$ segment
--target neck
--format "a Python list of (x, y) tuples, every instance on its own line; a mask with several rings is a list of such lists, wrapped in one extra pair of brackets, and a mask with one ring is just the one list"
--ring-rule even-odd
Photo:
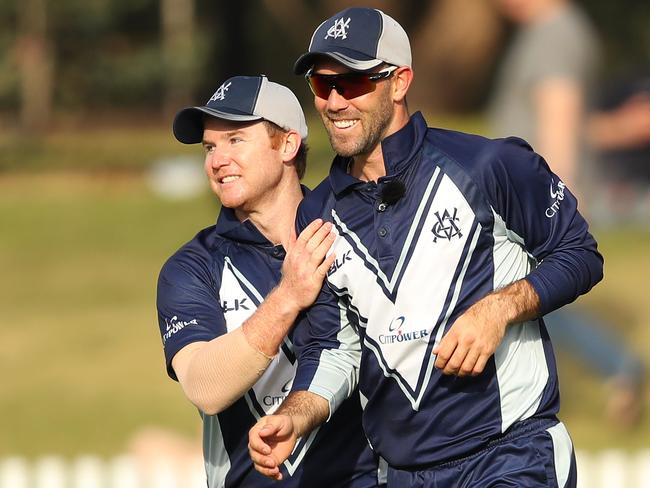
[(363, 181), (376, 181), (377, 179), (386, 175), (385, 163), (381, 146), (381, 142), (379, 142), (369, 154), (358, 155), (353, 158), (353, 163), (350, 170), (351, 175)]
[(286, 250), (294, 228), (297, 207), (303, 197), (298, 178), (296, 177), (280, 184), (275, 188), (273, 194), (265, 197), (262, 203), (254, 205), (251, 210), (234, 209), (239, 221), (250, 220), (261, 233), (274, 245), (282, 244)]

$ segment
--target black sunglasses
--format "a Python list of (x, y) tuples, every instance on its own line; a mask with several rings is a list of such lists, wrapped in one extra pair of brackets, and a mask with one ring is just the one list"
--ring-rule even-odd
[(347, 99), (355, 98), (368, 93), (374, 90), (376, 82), (390, 77), (397, 68), (397, 66), (393, 66), (375, 73), (362, 73), (354, 72), (339, 74), (329, 75), (314, 73), (312, 68), (306, 73), (305, 78), (315, 96), (325, 99), (329, 98), (331, 90), (335, 90), (338, 94)]

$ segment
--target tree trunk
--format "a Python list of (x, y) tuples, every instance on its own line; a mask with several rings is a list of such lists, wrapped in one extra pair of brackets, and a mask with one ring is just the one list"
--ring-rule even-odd
[(195, 0), (161, 0), (160, 4), (161, 14), (161, 20), (165, 89), (163, 105), (163, 112), (166, 117), (171, 117), (182, 107), (192, 103), (197, 79), (197, 70), (198, 62), (194, 39), (195, 26), (194, 21)]
[(18, 29), (15, 53), (19, 72), (20, 84), (20, 119), (21, 129), (26, 132), (31, 132), (47, 128), (51, 119), (52, 105), (52, 88), (53, 60), (47, 39), (47, 16), (45, 0), (23, 0), (18, 3)]

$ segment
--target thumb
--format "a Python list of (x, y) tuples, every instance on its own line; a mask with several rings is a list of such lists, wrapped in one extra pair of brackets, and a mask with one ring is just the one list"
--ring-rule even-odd
[(268, 437), (272, 436), (276, 434), (280, 431), (280, 426), (276, 425), (272, 423), (265, 423), (267, 424), (263, 425), (259, 431), (259, 436), (262, 437)]
[(286, 251), (288, 251), (293, 248), (295, 243), (297, 239), (297, 237), (295, 225), (291, 225), (290, 227), (290, 231), (289, 236), (287, 243), (287, 247)]

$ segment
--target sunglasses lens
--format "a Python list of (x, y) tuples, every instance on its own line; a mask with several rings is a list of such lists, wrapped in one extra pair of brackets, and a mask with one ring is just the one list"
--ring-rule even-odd
[(310, 75), (307, 79), (311, 89), (315, 96), (326, 99), (328, 98), (331, 91), (334, 87), (332, 82), (326, 76), (318, 75)]
[(350, 73), (341, 75), (324, 75), (314, 74), (308, 77), (308, 81), (313, 92), (317, 97), (327, 99), (333, 89), (340, 95), (347, 99), (355, 98), (368, 93), (375, 89), (375, 82), (368, 77), (371, 75), (365, 74)]
[(375, 89), (375, 83), (368, 79), (368, 75), (362, 74), (352, 74), (341, 76), (337, 83), (343, 91), (342, 95), (347, 99), (355, 98), (368, 93)]

